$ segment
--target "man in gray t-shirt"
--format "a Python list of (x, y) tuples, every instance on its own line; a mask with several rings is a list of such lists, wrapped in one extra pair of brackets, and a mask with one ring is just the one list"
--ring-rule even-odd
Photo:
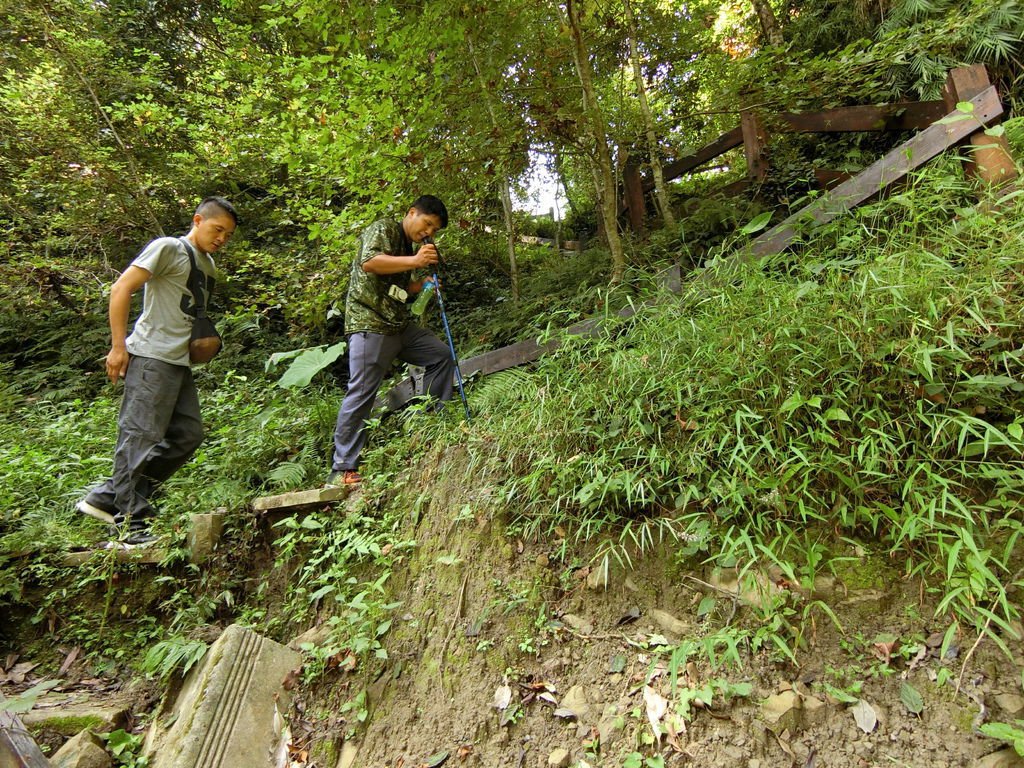
[[(149, 243), (112, 286), (108, 311), (112, 343), (106, 358), (106, 372), (112, 383), (124, 379), (124, 391), (118, 422), (119, 428), (111, 478), (91, 490), (77, 505), (77, 511), (118, 526), (118, 546), (129, 548), (148, 544), (155, 539), (149, 528), (155, 512), (149, 499), (159, 485), (187, 462), (204, 438), (198, 398), (190, 367), (189, 346), (197, 299), (207, 306), (215, 269), (211, 255), (228, 242), (237, 225), (237, 215), (232, 205), (222, 197), (206, 198), (195, 211), (189, 233), (183, 238), (161, 237)], [(127, 330), (132, 294), (144, 288), (143, 309), (130, 336)], [(193, 258), (201, 276), (190, 281)], [(203, 296), (194, 298), (190, 285), (195, 285)]]

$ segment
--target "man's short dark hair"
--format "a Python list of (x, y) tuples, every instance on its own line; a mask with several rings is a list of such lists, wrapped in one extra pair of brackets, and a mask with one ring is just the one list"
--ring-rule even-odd
[(234, 207), (229, 201), (222, 197), (216, 196), (212, 196), (204, 199), (196, 208), (195, 213), (196, 214), (206, 217), (220, 213), (230, 216), (235, 224), (238, 225), (238, 216)]
[(414, 201), (410, 207), (415, 209), (421, 213), (436, 216), (441, 220), (441, 228), (445, 228), (448, 223), (448, 213), (445, 205), (438, 197), (431, 195), (422, 195)]

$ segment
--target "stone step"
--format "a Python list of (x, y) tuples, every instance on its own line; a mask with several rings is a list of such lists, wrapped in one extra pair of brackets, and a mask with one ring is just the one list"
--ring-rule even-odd
[(283, 683), (290, 672), (300, 666), (303, 655), (239, 625), (230, 625), (211, 647), (200, 663), (188, 673), (174, 703), (165, 700), (147, 735), (144, 749), (152, 768), (275, 768), (274, 753), (280, 748), (284, 723), (282, 714), (287, 712), (288, 694)]
[(68, 567), (76, 567), (81, 566), (95, 559), (100, 560), (111, 557), (115, 558), (118, 563), (160, 564), (168, 555), (166, 549), (155, 547), (143, 547), (138, 549), (128, 550), (110, 550), (98, 548), (85, 550), (66, 552), (60, 556), (61, 564)]
[(293, 511), (339, 501), (348, 497), (357, 486), (350, 485), (335, 487), (295, 491), (277, 495), (257, 498), (253, 502), (253, 510), (263, 513), (271, 511)]
[[(223, 532), (225, 512), (219, 511), (213, 513), (191, 514), (191, 524), (187, 538), (187, 544), (189, 551), (189, 561), (194, 564), (202, 564), (211, 556)], [(127, 562), (152, 565), (162, 563), (167, 557), (167, 550), (157, 545), (130, 550), (109, 550), (98, 548), (62, 553), (61, 564), (68, 567), (78, 567), (96, 558), (113, 557), (119, 562), (123, 563)]]

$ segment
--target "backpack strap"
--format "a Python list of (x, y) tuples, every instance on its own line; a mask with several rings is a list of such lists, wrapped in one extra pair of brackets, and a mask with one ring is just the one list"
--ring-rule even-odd
[(178, 238), (185, 248), (189, 258), (191, 267), (188, 280), (188, 285), (193, 297), (197, 317), (206, 317), (206, 304), (204, 296), (212, 293), (215, 282), (214, 278), (208, 276), (198, 268), (193, 247), (185, 237)]

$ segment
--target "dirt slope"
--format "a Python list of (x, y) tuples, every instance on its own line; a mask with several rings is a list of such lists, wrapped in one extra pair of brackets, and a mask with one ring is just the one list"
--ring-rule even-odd
[[(387, 642), (389, 659), (369, 682), (370, 715), (338, 764), (360, 767), (609, 765), (613, 766), (703, 765), (712, 766), (988, 766), (1017, 764), (1000, 743), (975, 732), (980, 723), (1024, 717), (1021, 678), (1024, 650), (1020, 641), (1008, 640), (1012, 662), (987, 641), (973, 648), (976, 637), (952, 634), (943, 660), (939, 658), (947, 625), (935, 621), (920, 582), (901, 580), (882, 560), (865, 556), (842, 578), (819, 579), (816, 594), (799, 594), (776, 574), (761, 574), (743, 600), (732, 574), (680, 567), (671, 545), (634, 559), (632, 570), (612, 566), (608, 574), (588, 565), (590, 554), (557, 535), (549, 541), (522, 541), (508, 535), (488, 495), (470, 475), (450, 471), (458, 457), (450, 457), (446, 471), (423, 478), (436, 492), (420, 519), (409, 522), (419, 547), (396, 571), (395, 595), (402, 603)], [(805, 609), (809, 614), (794, 665), (773, 647), (771, 625), (757, 606), (766, 593), (790, 606), (788, 621), (796, 628)], [(843, 631), (821, 609), (809, 608), (815, 599), (829, 605)], [(707, 646), (713, 647), (718, 666), (709, 664)]]

